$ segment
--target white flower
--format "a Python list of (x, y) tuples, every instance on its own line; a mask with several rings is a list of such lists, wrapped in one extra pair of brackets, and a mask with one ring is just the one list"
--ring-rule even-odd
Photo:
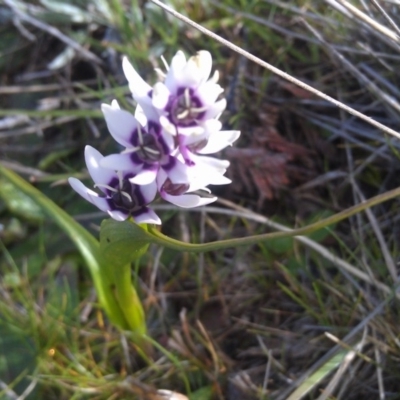
[(156, 182), (140, 186), (131, 182), (133, 174), (129, 172), (115, 171), (102, 167), (101, 164), (103, 157), (97, 150), (87, 145), (85, 151), (85, 159), (88, 170), (97, 188), (101, 191), (104, 197), (85, 186), (82, 182), (75, 178), (69, 178), (69, 182), (73, 189), (85, 199), (93, 204), (101, 210), (108, 213), (114, 219), (120, 221), (126, 220), (128, 217), (132, 217), (137, 223), (146, 223), (161, 224), (159, 217), (147, 205), (153, 201), (157, 192), (157, 187)]
[(217, 100), (223, 89), (217, 84), (218, 72), (209, 80), (212, 64), (212, 59), (210, 53), (206, 51), (200, 51), (194, 56), (186, 60), (183, 51), (178, 51), (172, 60), (171, 64), (163, 82), (157, 82), (152, 89), (138, 74), (125, 57), (123, 61), (123, 68), (131, 91), (134, 98), (147, 114), (152, 104), (154, 108), (151, 113), (157, 110), (160, 116), (165, 116), (175, 129), (175, 134), (186, 134), (190, 131), (184, 129), (196, 127), (211, 119), (217, 119), (226, 106), (226, 99)]
[[(185, 132), (190, 130), (190, 133), (180, 134), (177, 135), (177, 139), (179, 151), (187, 165), (193, 165), (193, 154), (212, 154), (218, 152), (231, 145), (239, 138), (241, 132), (233, 130), (221, 131), (222, 124), (219, 120), (212, 119), (204, 122), (203, 126), (199, 126), (191, 128), (185, 128)], [(172, 133), (176, 130), (165, 117), (161, 117), (160, 122), (166, 132)]]
[(192, 164), (189, 170), (189, 178), (190, 184), (189, 191), (193, 191), (204, 188), (209, 185), (223, 185), (231, 183), (231, 180), (224, 176), (225, 173), (230, 164), (228, 160), (222, 160), (212, 157), (192, 155)]
[[(138, 103), (140, 108), (149, 120), (157, 113), (164, 137), (172, 138), (177, 151), (170, 153), (190, 167), (188, 173), (190, 178), (188, 187), (201, 185), (206, 186), (210, 184), (227, 184), (231, 181), (223, 176), (229, 163), (209, 157), (197, 157), (199, 155), (216, 153), (233, 143), (240, 135), (240, 131), (221, 131), (222, 125), (218, 118), (226, 106), (225, 99), (217, 100), (223, 90), (218, 83), (218, 72), (209, 80), (212, 67), (212, 59), (210, 53), (206, 51), (200, 51), (194, 56), (187, 60), (182, 51), (178, 51), (173, 58), (166, 74), (163, 78), (163, 82), (156, 83), (153, 88), (142, 79), (125, 57), (123, 61), (123, 66), (133, 97)], [(177, 181), (172, 180), (172, 183), (186, 183)]]
[(85, 153), (87, 166), (97, 188), (102, 192), (102, 196), (87, 188), (75, 178), (70, 178), (70, 184), (80, 195), (117, 220), (124, 220), (131, 216), (136, 222), (161, 223), (158, 217), (147, 205), (155, 199), (157, 193), (165, 200), (181, 207), (189, 208), (205, 205), (215, 201), (216, 197), (209, 196), (207, 186), (227, 184), (232, 182), (224, 176), (229, 165), (228, 161), (208, 156), (234, 144), (241, 132), (232, 130), (223, 131), (219, 118), (226, 105), (225, 99), (219, 99), (223, 90), (219, 84), (217, 71), (210, 79), (212, 60), (209, 52), (201, 51), (187, 60), (182, 51), (178, 51), (172, 60), (166, 74), (158, 71), (162, 81), (156, 83), (153, 87), (144, 81), (124, 56), (123, 69), (134, 99), (138, 104), (135, 115), (121, 109), (115, 99), (110, 105), (102, 104), (102, 109), (108, 129), (115, 140), (125, 148), (120, 154), (112, 154), (104, 157), (96, 150), (87, 146)]
[(169, 133), (165, 132), (157, 120), (151, 120), (140, 110), (135, 114), (139, 117), (137, 118), (127, 111), (120, 109), (118, 103), (114, 100), (110, 106), (106, 104), (102, 104), (102, 109), (109, 130), (114, 139), (126, 148), (121, 154), (114, 154), (103, 158), (101, 162), (101, 167), (117, 170), (127, 171), (135, 175), (129, 180), (133, 183), (141, 185), (154, 182), (160, 169), (164, 170), (171, 181), (178, 184), (184, 183), (188, 182), (187, 166), (176, 157), (176, 148), (173, 137)]
[(190, 185), (180, 184), (173, 184), (167, 176), (164, 171), (160, 171), (157, 177), (157, 183), (158, 191), (161, 197), (165, 200), (180, 207), (187, 208), (192, 208), (201, 206), (209, 204), (217, 200), (217, 197), (202, 197), (196, 194), (191, 194), (187, 192), (193, 191), (199, 189), (208, 190), (202, 187), (190, 187)]

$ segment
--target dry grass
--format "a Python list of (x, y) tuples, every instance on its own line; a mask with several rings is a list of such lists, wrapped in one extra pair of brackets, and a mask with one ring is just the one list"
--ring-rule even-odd
[[(153, 247), (134, 268), (138, 288), (147, 312), (149, 333), (157, 350), (151, 359), (140, 359), (128, 332), (119, 332), (108, 323), (97, 304), (90, 279), (77, 250), (31, 201), (0, 181), (0, 275), (0, 399), (161, 399), (158, 389), (170, 389), (195, 399), (320, 399), (399, 399), (399, 308), (397, 291), (399, 248), (399, 200), (388, 201), (312, 236), (280, 239), (255, 246), (197, 255)], [(128, 54), (149, 80), (161, 54), (168, 59), (179, 47), (190, 53), (205, 47), (212, 52), (225, 85), (228, 104), (224, 125), (243, 130), (239, 146), (224, 155), (235, 163), (232, 187), (218, 193), (221, 199), (217, 206), (188, 213), (160, 204), (165, 233), (184, 241), (203, 242), (302, 226), (399, 186), (399, 140), (258, 66), (171, 17), (149, 2), (32, 2), (18, 3), (8, 0), (0, 8), (1, 73), (0, 162), (24, 176), (95, 233), (103, 216), (76, 198), (66, 183), (67, 176), (84, 177), (82, 150), (87, 142), (105, 152), (114, 151), (98, 107), (116, 97), (127, 107), (132, 107), (120, 64), (120, 54)], [(399, 5), (389, 1), (355, 1), (356, 10), (344, 0), (281, 2), (277, 0), (175, 1), (170, 2), (180, 12), (269, 63), (394, 130), (399, 131), (399, 72), (396, 67), (400, 58)]]

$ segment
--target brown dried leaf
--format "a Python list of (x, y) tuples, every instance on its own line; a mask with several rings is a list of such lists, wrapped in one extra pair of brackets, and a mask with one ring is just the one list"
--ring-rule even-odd
[(234, 149), (229, 150), (229, 157), (233, 164), (234, 173), (239, 173), (241, 179), (235, 179), (235, 189), (241, 192), (244, 188), (248, 193), (253, 191), (252, 185), (255, 185), (263, 199), (274, 199), (274, 190), (287, 186), (290, 181), (286, 174), (285, 167), (287, 160), (283, 154), (272, 153), (262, 148)]
[[(276, 107), (270, 106), (267, 111), (259, 114), (260, 118), (263, 122), (263, 126), (254, 129), (249, 147), (247, 148), (232, 148), (227, 151), (228, 158), (232, 161), (231, 172), (235, 179), (233, 179), (233, 189), (237, 192), (241, 192), (254, 193), (254, 186), (258, 194), (258, 205), (260, 208), (265, 199), (270, 200), (274, 198), (279, 190), (289, 185), (291, 181), (289, 172), (294, 170), (293, 165), (289, 165), (290, 162), (297, 161), (301, 163), (311, 164), (310, 159), (310, 151), (303, 146), (290, 142), (279, 134), (276, 128), (280, 110)], [(299, 167), (297, 177), (303, 172)]]

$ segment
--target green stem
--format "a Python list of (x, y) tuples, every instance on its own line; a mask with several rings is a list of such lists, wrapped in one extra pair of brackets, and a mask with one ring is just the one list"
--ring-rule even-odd
[(303, 236), (341, 221), (366, 209), (399, 196), (400, 196), (400, 188), (396, 188), (383, 194), (374, 197), (368, 200), (329, 217), (304, 227), (291, 230), (290, 232), (274, 232), (256, 235), (240, 238), (223, 240), (200, 244), (195, 244), (183, 242), (169, 237), (163, 234), (154, 226), (150, 226), (148, 231), (151, 235), (151, 241), (165, 247), (181, 251), (194, 252), (205, 252), (229, 248), (255, 244), (272, 239), (296, 236)]
[(135, 289), (132, 284), (131, 279), (131, 264), (127, 264), (123, 266), (118, 266), (114, 268), (115, 296), (131, 331), (136, 334), (142, 335), (146, 334), (145, 314), (140, 300)]
[(138, 352), (145, 360), (153, 355), (153, 347), (146, 337), (147, 329), (144, 309), (135, 288), (132, 284), (131, 266), (129, 263), (124, 265), (114, 266), (113, 270), (114, 282), (114, 289), (115, 297), (127, 323), (125, 330), (129, 330), (132, 334), (131, 336), (137, 347)]
[(126, 319), (124, 314), (120, 307), (119, 303), (115, 297), (114, 286), (113, 284), (103, 272), (101, 267), (100, 269), (95, 271), (91, 270), (91, 274), (100, 304), (106, 313), (111, 322), (116, 326), (124, 330), (129, 328), (129, 324)]

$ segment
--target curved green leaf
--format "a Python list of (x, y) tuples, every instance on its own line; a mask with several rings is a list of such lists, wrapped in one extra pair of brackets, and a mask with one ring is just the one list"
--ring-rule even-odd
[[(107, 314), (114, 324), (124, 329), (129, 327), (123, 314), (114, 296), (112, 284), (101, 273), (102, 265), (105, 265), (100, 252), (99, 243), (92, 235), (69, 215), (46, 196), (18, 175), (4, 167), (0, 163), (0, 177), (14, 187), (13, 193), (18, 190), (21, 194), (21, 199), (25, 196), (31, 200), (64, 231), (74, 243), (84, 259), (89, 269), (95, 285), (100, 304), (104, 307)], [(0, 192), (0, 195), (6, 196), (5, 193)], [(9, 198), (4, 202), (9, 203)]]
[(43, 221), (44, 217), (44, 213), (40, 206), (30, 197), (17, 188), (10, 182), (1, 178), (0, 183), (0, 196), (6, 204), (7, 208), (13, 212), (13, 214), (17, 215), (21, 217), (30, 222), (37, 223)]
[(119, 222), (111, 219), (109, 220), (104, 220), (101, 225), (100, 238), (100, 246), (101, 252), (105, 260), (116, 266), (124, 265), (133, 261), (143, 255), (147, 251), (149, 244), (155, 241), (154, 236), (148, 233), (146, 224), (138, 225), (129, 221)]

